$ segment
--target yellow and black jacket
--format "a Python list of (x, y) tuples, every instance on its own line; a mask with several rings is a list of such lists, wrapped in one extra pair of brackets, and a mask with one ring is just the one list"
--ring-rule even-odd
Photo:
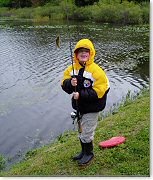
[[(77, 43), (75, 48), (74, 51), (74, 64), (72, 68), (72, 65), (67, 68), (64, 73), (64, 77), (62, 81), (62, 89), (69, 94), (73, 93), (74, 92), (74, 88), (71, 84), (71, 80), (74, 74), (77, 79), (78, 83), (77, 84), (76, 91), (79, 92), (78, 107), (79, 110), (81, 114), (83, 114), (93, 112), (98, 112), (104, 109), (106, 104), (107, 92), (108, 94), (109, 88), (109, 81), (104, 71), (95, 63), (94, 62), (95, 52), (96, 54), (94, 47), (92, 43), (89, 39), (82, 39)], [(85, 66), (82, 66), (77, 58), (75, 51), (80, 48), (83, 47), (89, 49), (90, 49), (90, 59), (86, 62)], [(72, 107), (77, 110), (76, 104), (76, 100), (73, 99), (73, 96), (72, 99)], [(73, 72), (73, 68), (74, 66), (74, 70)]]

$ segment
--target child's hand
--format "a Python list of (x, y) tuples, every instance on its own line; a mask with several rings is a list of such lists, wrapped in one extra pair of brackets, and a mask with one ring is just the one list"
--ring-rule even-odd
[(74, 99), (78, 100), (79, 98), (79, 93), (77, 92), (73, 92), (73, 95)]
[(71, 81), (72, 86), (77, 86), (77, 78), (72, 78)]

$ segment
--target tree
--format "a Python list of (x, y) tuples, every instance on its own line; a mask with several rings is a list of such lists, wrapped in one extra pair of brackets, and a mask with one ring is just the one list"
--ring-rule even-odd
[(10, 6), (10, 7), (17, 8), (29, 7), (33, 4), (31, 4), (31, 0), (11, 0), (10, 3), (11, 1)]
[(46, 2), (46, 0), (10, 0), (10, 7), (19, 8), (27, 7), (36, 6), (41, 6), (45, 4)]
[[(132, 1), (136, 3), (149, 2), (151, 0), (128, 0), (130, 3)], [(120, 0), (120, 3), (124, 2), (122, 1), (124, 0)]]
[(96, 2), (100, 1), (98, 0), (75, 0), (75, 5), (79, 7), (83, 6), (92, 5)]
[(136, 3), (149, 2), (151, 0), (128, 0), (129, 2), (134, 1)]
[(0, 0), (0, 7), (9, 7), (11, 3), (11, 0)]
[(40, 6), (45, 4), (46, 2), (46, 0), (31, 0), (32, 5), (35, 6)]

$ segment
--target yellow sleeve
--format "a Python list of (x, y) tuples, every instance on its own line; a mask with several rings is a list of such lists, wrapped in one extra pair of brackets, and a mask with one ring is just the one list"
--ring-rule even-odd
[(102, 98), (106, 91), (108, 90), (109, 86), (109, 81), (104, 71), (100, 68), (99, 67), (95, 73), (94, 72), (94, 77), (95, 81), (93, 87), (93, 89), (97, 92), (98, 98)]

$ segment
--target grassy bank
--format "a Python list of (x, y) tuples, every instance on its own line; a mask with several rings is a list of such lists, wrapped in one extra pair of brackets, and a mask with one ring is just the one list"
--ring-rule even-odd
[(32, 19), (34, 20), (32, 21), (42, 21), (59, 20), (66, 19), (66, 12), (68, 12), (69, 16), (70, 19), (77, 20), (82, 20), (99, 22), (106, 23), (132, 24), (138, 24), (149, 23), (149, 18), (150, 4), (146, 2), (145, 2), (141, 4), (136, 4), (133, 2), (124, 1), (120, 4), (118, 0), (110, 1), (99, 0), (99, 3), (95, 3), (95, 4), (91, 6), (79, 7), (76, 6), (72, 3), (65, 4), (64, 0), (57, 5), (49, 4), (49, 3), (43, 6), (26, 8), (12, 9), (4, 8), (0, 8), (0, 17), (9, 17), (13, 19), (17, 18)]
[[(135, 101), (131, 101), (127, 100), (125, 104), (119, 108), (118, 112), (114, 113), (105, 118), (104, 120), (100, 121), (95, 134), (94, 146), (95, 158), (91, 165), (82, 170), (78, 166), (77, 162), (72, 162), (71, 157), (80, 151), (79, 141), (77, 137), (77, 132), (67, 132), (62, 136), (59, 137), (57, 141), (49, 146), (43, 147), (39, 149), (34, 150), (27, 153), (24, 161), (18, 164), (11, 169), (7, 172), (1, 172), (0, 176), (123, 176), (149, 176), (150, 160), (149, 127), (150, 129), (150, 96), (148, 91), (144, 91), (143, 95), (139, 95)], [(113, 148), (101, 149), (97, 146), (99, 142), (105, 140), (114, 136), (121, 136), (119, 135), (127, 137), (125, 143)]]

